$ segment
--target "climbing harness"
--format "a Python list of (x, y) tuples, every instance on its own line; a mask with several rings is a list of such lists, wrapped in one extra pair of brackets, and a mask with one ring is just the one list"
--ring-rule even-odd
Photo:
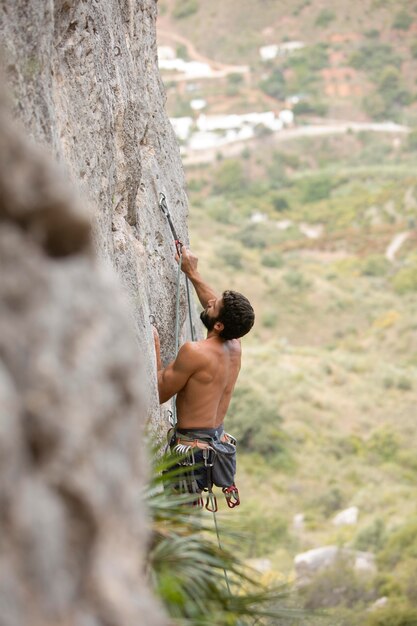
[[(206, 487), (202, 490), (207, 493), (205, 509), (214, 512), (218, 511), (217, 499), (213, 491), (213, 485), (221, 487), (229, 508), (234, 508), (240, 504), (239, 490), (234, 483), (234, 477), (236, 469), (235, 461), (236, 449), (236, 441), (229, 433), (222, 432), (220, 439), (216, 439), (209, 434), (202, 431), (184, 433), (177, 431), (175, 426), (168, 431), (168, 446), (173, 454), (177, 454), (180, 458), (177, 465), (184, 466), (185, 470), (181, 487), (187, 486), (185, 491), (198, 496), (195, 504), (201, 505), (201, 489), (198, 484), (195, 473), (198, 468), (204, 468), (204, 472)], [(197, 451), (202, 460), (196, 462)]]

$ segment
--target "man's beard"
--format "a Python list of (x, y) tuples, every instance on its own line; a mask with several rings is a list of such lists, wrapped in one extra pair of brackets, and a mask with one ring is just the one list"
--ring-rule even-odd
[(218, 320), (218, 318), (214, 318), (209, 316), (206, 310), (203, 310), (200, 315), (200, 318), (202, 322), (206, 328), (209, 332), (212, 331), (215, 325)]

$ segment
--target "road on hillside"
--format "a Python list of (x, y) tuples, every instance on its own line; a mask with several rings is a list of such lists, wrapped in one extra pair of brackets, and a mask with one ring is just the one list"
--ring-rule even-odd
[(199, 53), (192, 42), (188, 39), (174, 32), (158, 28), (157, 33), (159, 38), (166, 40), (173, 41), (182, 45), (186, 48), (189, 58), (196, 61), (209, 65), (215, 72), (219, 72), (223, 75), (234, 73), (249, 73), (250, 69), (248, 65), (240, 66), (226, 64), (212, 60)]
[(240, 155), (243, 149), (258, 146), (267, 142), (269, 144), (275, 144), (307, 137), (314, 137), (338, 134), (344, 134), (350, 132), (380, 132), (398, 134), (407, 134), (410, 128), (389, 122), (382, 123), (343, 121), (334, 121), (327, 124), (307, 125), (278, 131), (264, 137), (259, 137), (243, 141), (239, 141), (204, 150), (194, 150), (184, 149), (182, 156), (184, 166), (214, 162), (220, 153), (223, 157), (231, 157)]

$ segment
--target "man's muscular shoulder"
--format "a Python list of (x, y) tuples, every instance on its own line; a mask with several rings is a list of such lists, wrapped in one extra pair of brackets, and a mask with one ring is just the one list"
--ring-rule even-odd
[(231, 339), (233, 340), (229, 340), (226, 342), (229, 350), (232, 354), (239, 355), (240, 355), (242, 351), (240, 339)]
[(178, 358), (182, 360), (188, 360), (196, 366), (203, 365), (206, 358), (206, 354), (204, 348), (202, 347), (203, 341), (198, 341), (194, 342), (187, 342), (182, 345), (178, 354)]

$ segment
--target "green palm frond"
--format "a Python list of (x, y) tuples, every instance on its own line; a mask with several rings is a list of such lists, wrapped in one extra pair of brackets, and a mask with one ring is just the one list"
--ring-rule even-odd
[(188, 494), (178, 494), (173, 488), (179, 473), (176, 467), (179, 458), (166, 455), (158, 460), (154, 468), (153, 478), (146, 495), (152, 519), (152, 534), (147, 563), (147, 573), (152, 585), (176, 625), (181, 626), (269, 626), (283, 624), (290, 626), (300, 623), (300, 619), (305, 618), (305, 612), (290, 606), (290, 591), (287, 585), (267, 589), (255, 579), (256, 573), (252, 571), (241, 561), (232, 547), (230, 533), (221, 542), (226, 544), (221, 548), (216, 538), (212, 516), (205, 511), (193, 506), (195, 496)]

